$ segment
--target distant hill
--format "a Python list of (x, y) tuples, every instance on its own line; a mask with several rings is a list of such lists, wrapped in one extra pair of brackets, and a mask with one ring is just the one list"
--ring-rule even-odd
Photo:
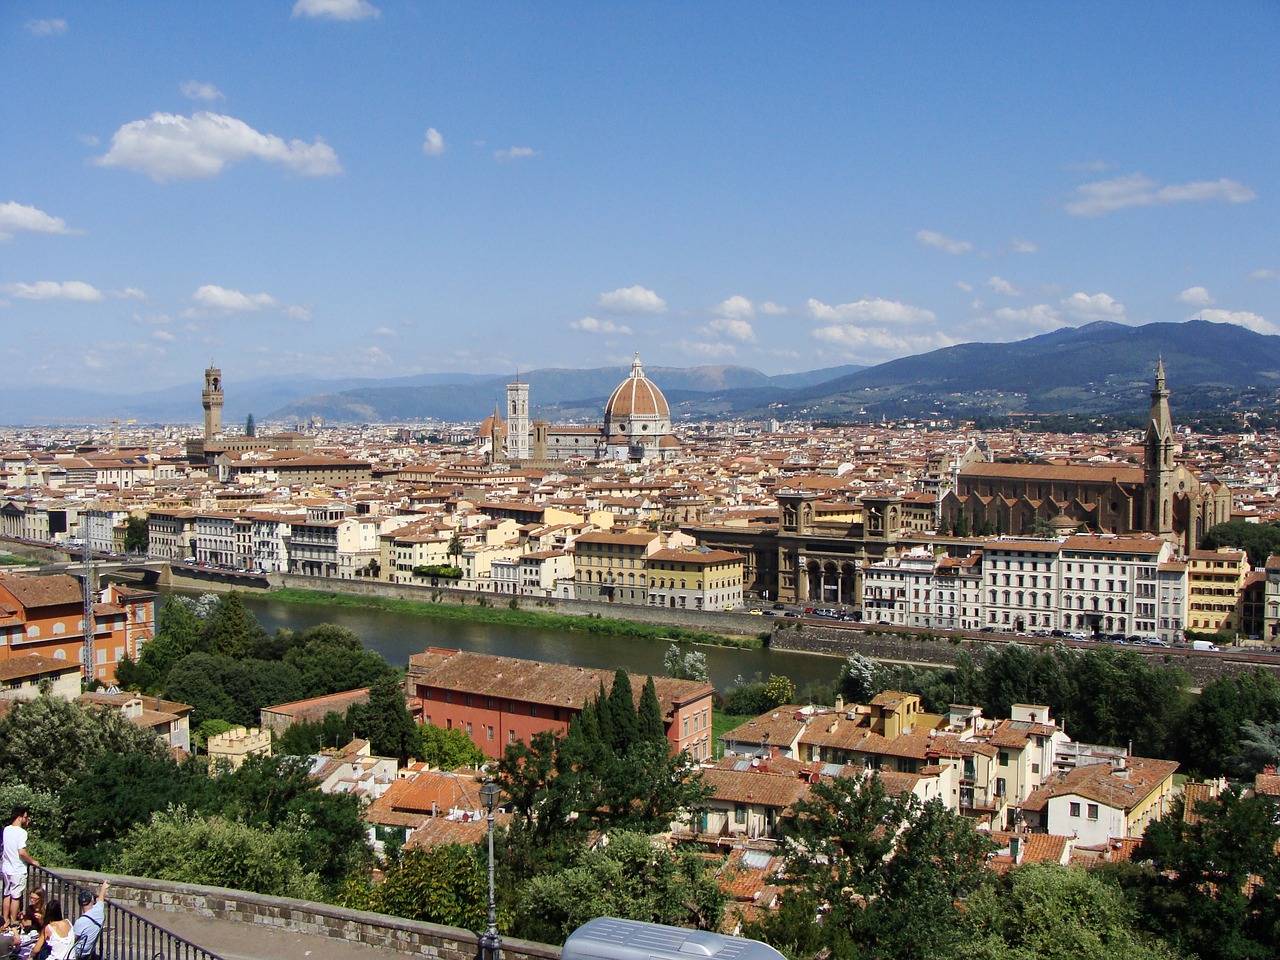
[(1100, 322), (1009, 343), (968, 343), (895, 360), (781, 397), (773, 415), (839, 419), (854, 416), (1000, 415), (1014, 413), (1143, 414), (1157, 359), (1163, 356), (1176, 414), (1220, 409), (1237, 400), (1246, 390), (1271, 396), (1280, 386), (1280, 337), (1257, 334), (1237, 325), (1191, 321), (1137, 326)]
[[(669, 400), (674, 419), (765, 418), (847, 421), (887, 418), (973, 418), (1027, 413), (1143, 418), (1156, 360), (1163, 355), (1176, 417), (1224, 411), (1243, 402), (1258, 408), (1274, 403), (1280, 384), (1280, 337), (1258, 334), (1236, 325), (1193, 321), (1133, 326), (1104, 322), (1052, 332), (1016, 342), (963, 344), (866, 368), (851, 365), (776, 376), (738, 365), (645, 368)], [(268, 379), (228, 384), (224, 423), (237, 425), (252, 411), (259, 422), (303, 422), (317, 416), (328, 422), (477, 421), (504, 405), (509, 375), (424, 374), (396, 379)], [(199, 422), (199, 382), (186, 386), (131, 395), (69, 390), (35, 391), (0, 388), (0, 423), (58, 423), (117, 417), (148, 423)], [(520, 374), (530, 384), (531, 416), (556, 421), (598, 422), (609, 393), (627, 376), (627, 366), (581, 370), (550, 368)]]

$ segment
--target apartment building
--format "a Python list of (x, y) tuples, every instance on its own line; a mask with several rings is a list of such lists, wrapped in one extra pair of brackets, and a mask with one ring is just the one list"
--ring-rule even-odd
[(1232, 633), (1240, 630), (1242, 594), (1250, 571), (1247, 555), (1244, 551), (1224, 547), (1216, 550), (1194, 550), (1188, 555), (1187, 629), (1199, 632), (1215, 632)]
[(648, 581), (648, 602), (650, 606), (697, 610), (730, 610), (741, 606), (743, 599), (743, 571), (745, 558), (741, 554), (704, 548), (662, 549), (649, 554), (643, 562)]

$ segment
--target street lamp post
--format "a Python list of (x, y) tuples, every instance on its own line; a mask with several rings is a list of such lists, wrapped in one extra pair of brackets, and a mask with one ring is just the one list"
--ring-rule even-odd
[(488, 835), (488, 929), (480, 938), (481, 953), (484, 960), (498, 960), (501, 948), (501, 938), (497, 931), (494, 876), (494, 857), (493, 836), (496, 804), (500, 789), (496, 782), (491, 779), (485, 781), (479, 789), (481, 801), (486, 811)]

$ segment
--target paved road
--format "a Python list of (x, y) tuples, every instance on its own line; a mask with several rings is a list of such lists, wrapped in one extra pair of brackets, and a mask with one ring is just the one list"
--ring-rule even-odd
[(172, 932), (228, 960), (387, 960), (405, 955), (397, 952), (315, 935), (285, 931), (263, 925), (232, 921), (223, 921), (174, 912), (152, 918), (155, 922)]

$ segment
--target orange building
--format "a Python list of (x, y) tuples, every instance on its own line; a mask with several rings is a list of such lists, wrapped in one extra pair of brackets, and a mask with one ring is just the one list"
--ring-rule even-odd
[[(80, 582), (65, 573), (46, 576), (0, 575), (0, 662), (32, 654), (56, 660), (81, 662), (85, 636), (83, 595)], [(108, 684), (114, 683), (116, 666), (125, 655), (136, 660), (142, 648), (154, 635), (156, 619), (156, 593), (118, 584), (108, 584), (98, 593), (94, 607), (94, 678)]]
[[(547, 730), (565, 733), (571, 720), (580, 713), (588, 700), (597, 698), (602, 684), (609, 691), (616, 674), (609, 671), (430, 647), (425, 653), (411, 655), (405, 683), (408, 702), (418, 719), (446, 729), (463, 729), (487, 756), (500, 758), (508, 745), (520, 741), (529, 742), (535, 733)], [(712, 756), (712, 703), (714, 690), (710, 682), (653, 678), (669, 741), (675, 751), (686, 751), (696, 760)], [(633, 700), (638, 703), (646, 678), (632, 675)]]

